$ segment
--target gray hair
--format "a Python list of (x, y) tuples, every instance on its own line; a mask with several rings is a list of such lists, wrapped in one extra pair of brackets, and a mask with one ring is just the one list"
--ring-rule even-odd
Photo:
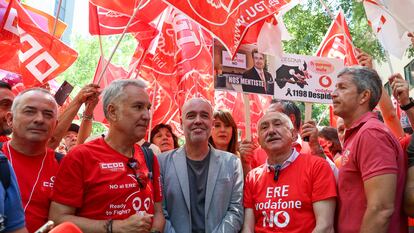
[(103, 109), (105, 117), (108, 118), (108, 114), (107, 109), (109, 105), (110, 104), (116, 101), (120, 98), (126, 94), (122, 91), (128, 86), (134, 86), (145, 89), (147, 87), (146, 83), (142, 80), (138, 79), (119, 79), (110, 83), (110, 84), (103, 92)]
[(39, 88), (37, 87), (35, 88), (30, 88), (23, 91), (18, 94), (15, 98), (12, 104), (11, 109), (11, 110), (14, 116), (16, 113), (16, 111), (21, 101), (22, 97), (26, 94), (30, 92), (38, 92), (46, 95), (50, 97), (51, 101), (52, 100), (56, 107), (56, 115), (58, 106), (54, 96), (47, 90), (43, 88)]
[(352, 75), (352, 80), (354, 84), (355, 84), (357, 88), (358, 94), (363, 92), (365, 90), (369, 90), (371, 93), (371, 97), (369, 101), (369, 107), (372, 111), (378, 103), (381, 97), (382, 93), (382, 82), (378, 74), (375, 70), (366, 67), (358, 66), (354, 66), (352, 67), (347, 67), (342, 70), (338, 75), (338, 77), (345, 75)]

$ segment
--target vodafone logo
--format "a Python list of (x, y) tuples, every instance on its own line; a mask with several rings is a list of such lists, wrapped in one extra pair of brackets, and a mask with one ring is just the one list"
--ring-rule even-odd
[(321, 76), (319, 79), (319, 83), (322, 87), (327, 88), (331, 86), (332, 84), (332, 80), (329, 76), (325, 75)]

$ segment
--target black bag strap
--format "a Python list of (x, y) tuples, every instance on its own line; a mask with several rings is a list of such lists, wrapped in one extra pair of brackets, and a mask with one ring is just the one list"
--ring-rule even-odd
[(149, 171), (149, 177), (151, 180), (152, 183), (153, 181), (153, 171), (154, 155), (153, 151), (149, 147), (143, 146), (141, 146), (141, 148), (144, 154), (145, 162), (146, 160), (146, 165)]
[(8, 160), (0, 151), (0, 179), (4, 189), (5, 191), (10, 186), (11, 178), (10, 169), (8, 164)]

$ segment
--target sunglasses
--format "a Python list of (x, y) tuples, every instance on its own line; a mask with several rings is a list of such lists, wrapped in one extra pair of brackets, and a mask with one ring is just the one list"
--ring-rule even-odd
[(142, 172), (138, 171), (139, 167), (140, 167), (140, 163), (134, 158), (129, 158), (127, 165), (130, 169), (132, 169), (134, 173), (133, 173), (135, 178), (141, 189), (145, 188), (147, 185), (147, 176)]

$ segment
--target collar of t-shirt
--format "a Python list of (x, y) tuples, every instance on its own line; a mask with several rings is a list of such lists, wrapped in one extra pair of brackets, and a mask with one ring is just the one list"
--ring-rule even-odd
[(366, 112), (368, 113), (363, 114), (358, 120), (353, 123), (349, 129), (346, 129), (344, 139), (345, 140), (355, 131), (357, 130), (369, 120), (373, 118), (377, 119), (377, 115), (375, 113), (371, 112)]
[[(280, 171), (286, 168), (292, 163), (296, 160), (299, 155), (299, 152), (294, 148), (293, 147), (292, 152), (288, 159), (284, 161), (281, 165)], [(266, 167), (268, 172), (270, 172), (272, 171), (271, 167), (275, 166), (268, 163), (268, 160), (266, 160)]]

